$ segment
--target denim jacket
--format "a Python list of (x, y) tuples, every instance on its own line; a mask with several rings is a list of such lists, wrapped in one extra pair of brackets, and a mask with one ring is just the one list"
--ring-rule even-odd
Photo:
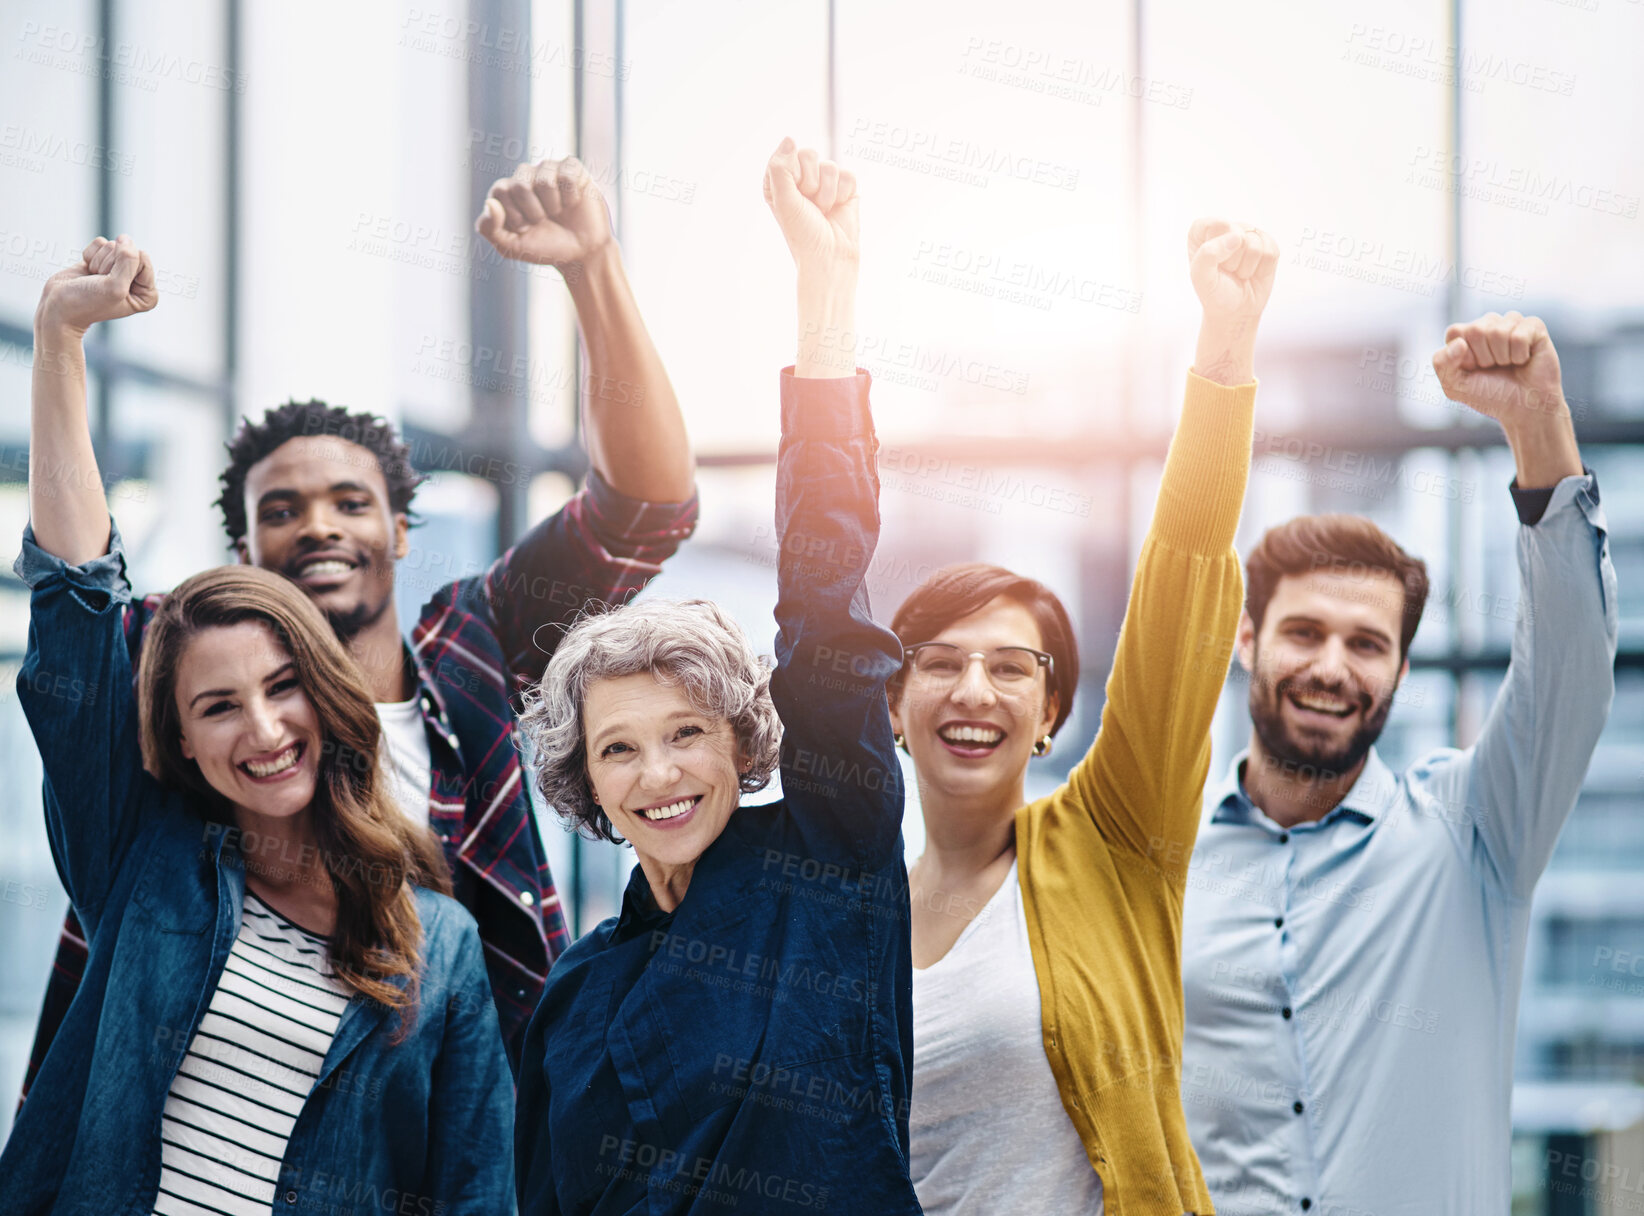
[[(210, 1001), (239, 928), (245, 882), (235, 833), (207, 820), (188, 794), (163, 788), (142, 769), (131, 666), (120, 620), (130, 592), (117, 535), (108, 554), (74, 568), (39, 549), (28, 529), (16, 570), (33, 588), (28, 647), (17, 688), (45, 766), (47, 827), (55, 864), (89, 940), (86, 974), (0, 1157), (0, 1211), (13, 1216), (145, 1216), (153, 1210), (160, 1174), (160, 1124), (170, 1084)], [(352, 998), (287, 1144), (273, 1210), (329, 1216), (395, 1211), (431, 1216), (512, 1212), (510, 1076), (474, 919), (455, 901), (418, 889), (424, 971), (415, 1027), (403, 1043), (389, 1043), (400, 1019), (378, 1002)]]
[(577, 941), (555, 965), (526, 1037), (516, 1121), (520, 1208), (525, 1214), (806, 1213), (829, 1211), (892, 1216), (921, 1210), (907, 1174), (908, 1109), (912, 1065), (909, 906), (901, 836), (903, 793), (884, 688), (901, 661), (897, 639), (872, 619), (864, 582), (879, 530), (875, 444), (867, 405), (868, 377), (807, 381), (783, 374), (783, 440), (777, 470), (779, 632), (772, 696), (783, 724), (781, 801), (739, 808), (695, 865), (686, 895), (671, 914), (659, 911), (636, 865), (620, 913)]

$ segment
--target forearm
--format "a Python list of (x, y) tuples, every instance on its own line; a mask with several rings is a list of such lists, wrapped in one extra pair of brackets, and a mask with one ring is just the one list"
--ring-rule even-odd
[(618, 248), (613, 241), (597, 256), (565, 270), (588, 360), (585, 399), (588, 449), (593, 466), (621, 493), (651, 502), (682, 502), (691, 496), (694, 480), (694, 461), (679, 404), (660, 356), (646, 328), (625, 273)]
[(39, 547), (73, 566), (107, 553), (110, 524), (103, 484), (90, 434), (86, 402), (86, 367), (81, 330), (36, 320), (31, 397), (29, 487), (30, 514)]
[(1552, 487), (1566, 477), (1583, 475), (1583, 467), (1568, 407), (1561, 394), (1558, 398), (1532, 407), (1510, 421), (1503, 420), (1503, 429), (1514, 457), (1517, 483), (1520, 489), (1540, 489)]
[(855, 266), (837, 265), (813, 270), (801, 268), (798, 280), (798, 346), (794, 374), (797, 379), (850, 378), (856, 374), (856, 348), (855, 303), (857, 274)]
[(1254, 348), (1258, 320), (1239, 318), (1216, 320), (1208, 317), (1202, 318), (1192, 371), (1199, 376), (1226, 387), (1235, 387), (1252, 383), (1254, 379)]

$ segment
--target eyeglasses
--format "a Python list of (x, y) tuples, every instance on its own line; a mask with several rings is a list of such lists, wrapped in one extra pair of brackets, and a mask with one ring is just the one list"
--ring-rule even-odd
[(924, 642), (904, 647), (904, 659), (920, 682), (939, 689), (951, 687), (962, 679), (971, 660), (982, 659), (985, 674), (995, 689), (1004, 693), (1024, 692), (1032, 686), (1039, 668), (1045, 668), (1047, 686), (1054, 681), (1054, 663), (1051, 654), (1023, 646), (1004, 646), (985, 652), (964, 652), (956, 645), (939, 642)]

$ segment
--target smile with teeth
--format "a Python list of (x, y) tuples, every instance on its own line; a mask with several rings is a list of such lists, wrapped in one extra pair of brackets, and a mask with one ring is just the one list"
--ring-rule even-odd
[(301, 743), (294, 743), (271, 760), (266, 762), (246, 761), (240, 766), (251, 775), (258, 778), (267, 778), (278, 774), (290, 768), (297, 763), (301, 753)]
[(1291, 693), (1291, 700), (1301, 708), (1338, 717), (1344, 717), (1351, 713), (1353, 708), (1351, 703), (1340, 699), (1316, 693)]
[(332, 558), (311, 562), (299, 568), (299, 577), (327, 577), (344, 575), (350, 572), (353, 568), (352, 564), (344, 560)]
[(693, 808), (700, 800), (700, 796), (692, 796), (664, 806), (643, 809), (638, 813), (648, 820), (655, 821), (672, 819), (684, 814)]
[(939, 737), (950, 743), (968, 743), (989, 746), (997, 745), (1004, 738), (1004, 731), (994, 728), (960, 725), (948, 725), (938, 731)]

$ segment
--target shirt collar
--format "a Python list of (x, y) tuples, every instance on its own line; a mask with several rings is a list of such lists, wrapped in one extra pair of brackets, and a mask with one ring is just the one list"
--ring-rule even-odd
[[(1367, 823), (1374, 823), (1396, 800), (1398, 779), (1373, 746), (1358, 777), (1338, 805), (1316, 822), (1322, 823), (1337, 815), (1352, 815)], [(1214, 823), (1271, 822), (1251, 801), (1243, 789), (1242, 772), (1250, 752), (1247, 748), (1234, 757), (1224, 779), (1210, 794), (1208, 800), (1211, 810), (1210, 821)]]

